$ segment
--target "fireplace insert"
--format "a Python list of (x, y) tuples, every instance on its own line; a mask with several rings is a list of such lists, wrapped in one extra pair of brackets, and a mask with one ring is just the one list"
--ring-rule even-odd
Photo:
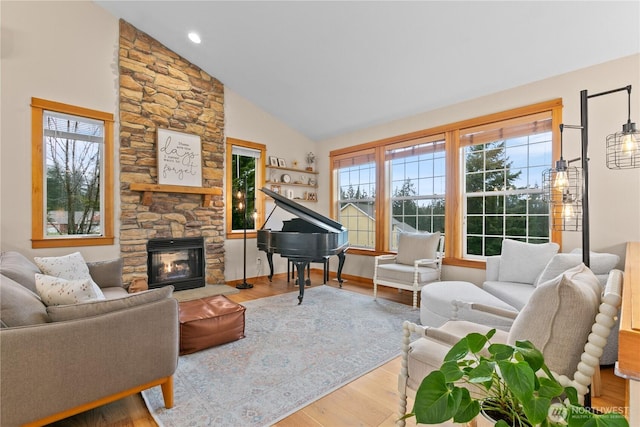
[(148, 259), (147, 265), (149, 288), (156, 288), (173, 284), (175, 291), (205, 286), (204, 245), (203, 237), (197, 238), (153, 239), (148, 241), (147, 246)]

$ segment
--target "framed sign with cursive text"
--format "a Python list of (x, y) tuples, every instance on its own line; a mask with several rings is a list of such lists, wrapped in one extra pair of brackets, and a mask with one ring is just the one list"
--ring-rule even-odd
[(200, 136), (183, 133), (159, 128), (157, 132), (158, 176), (158, 184), (202, 187), (202, 157)]

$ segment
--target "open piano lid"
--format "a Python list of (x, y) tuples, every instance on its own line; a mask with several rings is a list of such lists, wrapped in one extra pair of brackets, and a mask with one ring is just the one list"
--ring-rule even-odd
[(268, 196), (273, 198), (276, 205), (292, 214), (297, 216), (309, 222), (330, 232), (339, 233), (346, 230), (341, 224), (330, 219), (287, 198), (264, 187), (259, 189)]

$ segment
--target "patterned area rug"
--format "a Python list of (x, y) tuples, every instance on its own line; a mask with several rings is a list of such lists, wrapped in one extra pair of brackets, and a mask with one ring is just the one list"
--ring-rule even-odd
[(245, 338), (241, 340), (181, 357), (174, 378), (175, 401), (173, 409), (165, 410), (159, 386), (145, 391), (142, 395), (151, 413), (160, 426), (268, 426), (387, 362), (400, 354), (403, 320), (418, 322), (420, 313), (409, 306), (380, 299), (374, 301), (373, 297), (322, 285), (306, 289), (303, 303), (299, 306), (296, 292), (245, 302), (246, 311)]
[(238, 293), (239, 290), (230, 286), (222, 284), (208, 284), (203, 287), (173, 292), (173, 297), (181, 302), (201, 298), (218, 295), (228, 295)]

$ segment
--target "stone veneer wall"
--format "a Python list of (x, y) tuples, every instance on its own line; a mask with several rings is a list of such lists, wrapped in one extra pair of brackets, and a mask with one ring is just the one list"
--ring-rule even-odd
[(142, 205), (142, 193), (128, 189), (131, 183), (157, 183), (157, 128), (163, 128), (199, 135), (201, 139), (203, 167), (203, 186), (223, 189), (224, 139), (224, 91), (220, 82), (141, 31), (121, 20), (119, 41), (120, 141), (120, 170), (121, 224), (120, 239), (121, 255), (124, 261), (123, 282), (128, 283), (135, 277), (147, 277), (147, 260), (146, 243), (151, 238), (204, 237), (207, 283), (224, 283), (224, 202), (222, 196), (212, 196), (212, 206), (204, 208), (201, 195), (155, 192), (151, 206)]

